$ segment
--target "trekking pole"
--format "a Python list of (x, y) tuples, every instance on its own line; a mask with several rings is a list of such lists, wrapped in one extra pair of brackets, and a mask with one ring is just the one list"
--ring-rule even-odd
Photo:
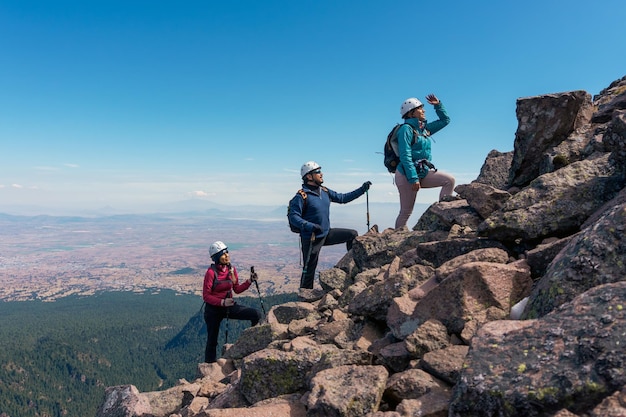
[(305, 276), (307, 273), (308, 266), (310, 258), (312, 251), (313, 244), (315, 240), (315, 235), (316, 234), (312, 233), (307, 252), (306, 260), (305, 260), (301, 278), (301, 286), (304, 281)]
[[(222, 347), (222, 356), (223, 356), (226, 350), (226, 345), (228, 344), (229, 324), (229, 315), (230, 307), (226, 307), (226, 313), (225, 320), (226, 318), (225, 331), (225, 339), (224, 343)], [(232, 293), (230, 290), (227, 294), (226, 298), (232, 298)]]
[(369, 204), (369, 195), (367, 190), (366, 192), (366, 201), (367, 219), (367, 228), (368, 232), (370, 228), (370, 221)]
[[(226, 345), (228, 344), (229, 322), (229, 315), (230, 307), (226, 307), (226, 314), (225, 335), (225, 339), (224, 344), (222, 347), (222, 356), (223, 356), (226, 350)], [(234, 283), (233, 276), (234, 278), (234, 271), (231, 265), (229, 263), (230, 277), (231, 283)], [(226, 299), (231, 298), (232, 298), (232, 290), (229, 290), (226, 295)]]
[[(257, 279), (255, 279), (254, 282), (258, 293), (259, 299), (264, 316), (266, 315), (266, 313), (260, 291)], [(251, 266), (250, 273), (251, 271), (251, 275), (256, 275), (254, 270), (254, 266)]]

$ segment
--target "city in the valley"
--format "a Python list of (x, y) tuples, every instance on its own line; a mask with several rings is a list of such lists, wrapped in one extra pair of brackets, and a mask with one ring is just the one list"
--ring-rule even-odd
[[(201, 294), (204, 274), (210, 263), (208, 248), (214, 240), (222, 240), (229, 246), (232, 261), (242, 278), (247, 278), (252, 265), (259, 276), (259, 289), (264, 294), (298, 291), (302, 265), (298, 235), (290, 232), (284, 220), (228, 219), (197, 215), (133, 215), (90, 218), (86, 217), (16, 216), (0, 215), (0, 301), (17, 301), (37, 299), (49, 301), (70, 295), (89, 295), (104, 291), (138, 291), (170, 289), (183, 293)], [(344, 244), (323, 248), (318, 269), (331, 267), (346, 253)]]

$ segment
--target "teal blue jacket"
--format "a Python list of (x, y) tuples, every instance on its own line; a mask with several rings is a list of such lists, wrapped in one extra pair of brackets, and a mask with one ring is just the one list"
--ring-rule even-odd
[[(415, 165), (419, 160), (424, 159), (431, 161), (431, 140), (430, 136), (443, 128), (450, 123), (450, 119), (442, 103), (434, 106), (439, 119), (432, 122), (422, 121), (416, 118), (405, 119), (405, 124), (400, 127), (397, 132), (398, 146), (398, 154), (400, 161), (398, 169), (408, 180), (411, 185), (427, 175), (429, 169), (425, 166), (418, 172)], [(412, 126), (417, 133), (415, 143), (411, 146), (413, 135)], [(405, 125), (410, 123), (411, 127)]]

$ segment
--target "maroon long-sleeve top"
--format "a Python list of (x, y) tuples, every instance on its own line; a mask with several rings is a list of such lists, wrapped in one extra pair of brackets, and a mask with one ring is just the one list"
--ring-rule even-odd
[[(232, 266), (232, 272), (227, 265), (218, 264), (208, 268), (205, 274), (203, 288), (203, 298), (206, 303), (216, 306), (221, 306), (223, 299), (228, 298), (233, 291), (237, 294), (242, 293), (250, 287), (251, 283), (248, 279), (240, 284), (238, 280), (238, 274), (236, 268)], [(216, 278), (218, 283), (213, 284)], [(215, 269), (217, 272), (217, 277), (215, 275)]]

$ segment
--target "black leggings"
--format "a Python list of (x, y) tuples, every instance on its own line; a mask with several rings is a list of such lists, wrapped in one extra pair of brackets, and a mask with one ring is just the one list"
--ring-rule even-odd
[(252, 326), (257, 325), (261, 318), (260, 312), (254, 308), (242, 306), (236, 304), (230, 307), (221, 307), (205, 304), (204, 318), (207, 328), (207, 341), (205, 349), (205, 362), (210, 363), (216, 362), (217, 356), (216, 351), (219, 332), (221, 321), (228, 316), (228, 319), (245, 320), (249, 320)]
[(319, 255), (322, 247), (343, 243), (346, 243), (346, 247), (348, 251), (352, 248), (353, 241), (358, 235), (357, 230), (342, 228), (331, 228), (326, 236), (321, 238), (315, 239), (307, 263), (307, 257), (311, 240), (301, 238), (302, 246), (303, 261), (306, 268), (306, 273), (303, 272), (301, 279), (300, 288), (304, 288), (313, 289), (315, 271), (317, 267)]

